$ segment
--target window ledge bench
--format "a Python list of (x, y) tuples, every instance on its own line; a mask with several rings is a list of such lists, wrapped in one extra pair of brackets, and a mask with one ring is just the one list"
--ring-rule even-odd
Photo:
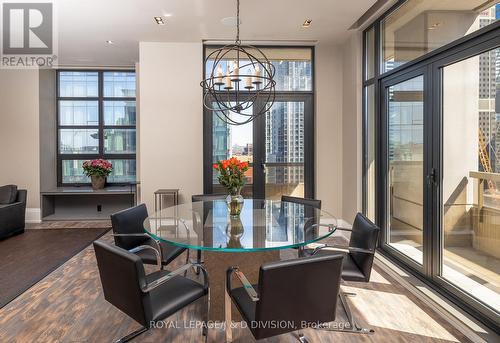
[(109, 219), (111, 214), (116, 212), (136, 205), (137, 201), (137, 187), (134, 185), (112, 186), (107, 187), (102, 190), (93, 190), (90, 186), (70, 187), (59, 187), (46, 191), (41, 191), (41, 213), (43, 221), (72, 220), (105, 220)]

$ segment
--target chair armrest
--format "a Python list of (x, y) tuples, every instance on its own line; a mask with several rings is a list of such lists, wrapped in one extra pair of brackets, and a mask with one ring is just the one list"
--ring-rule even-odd
[(15, 202), (13, 203), (7, 204), (0, 208), (0, 211), (5, 211), (12, 210), (14, 208), (21, 208), (25, 206), (26, 205), (22, 202)]
[(140, 251), (150, 249), (154, 251), (156, 256), (157, 262), (158, 267), (161, 269), (162, 265), (162, 259), (161, 252), (156, 249), (150, 245), (140, 245), (142, 246), (138, 246), (129, 250), (129, 252), (134, 253), (136, 253)]
[(236, 275), (239, 280), (242, 284), (245, 290), (253, 302), (259, 301), (259, 299), (258, 294), (244, 274), (244, 273), (240, 271), (238, 267), (237, 266), (235, 267), (230, 267), (227, 271), (226, 277), (227, 289), (230, 290), (232, 289), (231, 280), (232, 274)]
[(373, 250), (360, 248), (344, 246), (337, 245), (319, 244), (317, 245), (319, 246), (313, 246), (314, 252), (313, 250), (313, 255), (317, 253), (318, 251), (322, 250), (340, 252), (346, 253), (355, 252), (373, 254), (376, 252)]
[(333, 231), (339, 229), (341, 229), (332, 224), (316, 223), (317, 224), (313, 224), (308, 228), (319, 227), (326, 227), (330, 230), (328, 231)]
[(161, 247), (160, 242), (152, 237), (146, 233), (133, 233), (127, 234), (113, 233), (112, 236), (115, 237), (144, 237), (151, 238), (155, 243), (157, 252), (160, 254), (160, 268), (163, 255), (163, 253)]
[(198, 263), (188, 263), (162, 277), (159, 278), (146, 285), (142, 290), (145, 294), (167, 282), (176, 276), (183, 274), (185, 272), (192, 267), (197, 267), (201, 269), (203, 273), (204, 277), (204, 289), (207, 290), (209, 286), (208, 274), (204, 266)]

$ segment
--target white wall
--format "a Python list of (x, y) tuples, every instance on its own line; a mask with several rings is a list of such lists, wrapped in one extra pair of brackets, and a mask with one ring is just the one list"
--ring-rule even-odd
[(316, 198), (322, 200), (322, 208), (331, 214), (338, 217), (342, 216), (342, 193), (343, 189), (342, 174), (342, 103), (343, 95), (342, 64), (342, 52), (339, 46), (317, 44), (315, 53), (316, 100), (315, 104), (316, 112), (316, 157)]
[(347, 221), (352, 223), (356, 213), (362, 210), (362, 95), (362, 32), (354, 32), (344, 44), (341, 49), (343, 53), (343, 63), (342, 68), (343, 72), (342, 83), (343, 87), (342, 108), (342, 191), (342, 218)]
[(195, 43), (166, 43), (140, 42), (139, 80), (140, 92), (139, 118), (140, 156), (138, 165), (140, 170), (142, 201), (146, 203), (151, 212), (154, 208), (153, 197), (154, 191), (160, 188), (180, 188), (180, 202), (190, 201), (191, 194), (203, 193), (203, 132), (202, 89), (199, 85), (201, 80), (203, 59), (201, 42)]
[(39, 214), (40, 201), (39, 196), (40, 189), (39, 136), (39, 78), (38, 70), (5, 70), (0, 70), (0, 185), (9, 184), (16, 184), (19, 188), (28, 189), (27, 214), (27, 220), (35, 219)]

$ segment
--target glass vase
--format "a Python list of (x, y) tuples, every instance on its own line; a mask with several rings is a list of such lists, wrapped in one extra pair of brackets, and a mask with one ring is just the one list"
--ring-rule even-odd
[(232, 192), (227, 196), (226, 201), (228, 208), (228, 209), (230, 216), (239, 216), (243, 207), (244, 199), (240, 194), (240, 190), (236, 191), (238, 192)]

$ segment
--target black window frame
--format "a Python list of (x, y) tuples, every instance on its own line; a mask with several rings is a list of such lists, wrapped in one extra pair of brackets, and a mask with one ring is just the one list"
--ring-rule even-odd
[[(304, 126), (304, 194), (305, 198), (314, 198), (316, 193), (315, 186), (315, 138), (316, 134), (315, 125), (315, 91), (316, 87), (315, 80), (315, 46), (311, 45), (254, 45), (258, 48), (269, 49), (309, 49), (311, 52), (311, 90), (303, 91), (280, 91), (276, 90), (276, 95), (275, 102), (289, 102), (294, 100), (303, 101), (306, 107), (305, 111), (309, 110), (310, 113), (305, 113)], [(212, 143), (213, 117), (212, 112), (205, 108), (202, 103), (203, 109), (203, 189), (205, 194), (209, 194), (213, 193), (213, 163), (212, 159), (213, 147)], [(253, 141), (255, 142), (262, 137), (265, 136), (265, 119), (263, 114), (260, 117), (255, 119), (253, 134)], [(206, 68), (205, 63), (208, 49), (221, 48), (223, 45), (211, 44), (203, 44), (203, 78), (206, 79)], [(253, 147), (254, 151), (254, 158), (262, 159), (265, 155), (265, 144), (262, 144), (264, 151), (256, 151), (256, 144), (254, 143)], [(253, 185), (253, 198), (263, 198), (265, 191), (257, 189)], [(265, 185), (265, 181), (258, 175), (254, 174), (254, 184), (260, 183)], [(259, 167), (264, 162), (254, 160), (253, 167)], [(283, 165), (283, 163), (265, 163), (265, 165), (271, 164)], [(306, 129), (310, 130), (309, 134), (305, 134)], [(289, 163), (291, 167), (296, 163)], [(256, 101), (262, 101), (259, 97)]]
[[(424, 220), (429, 229), (423, 231), (426, 253), (421, 269), (406, 257), (385, 243), (385, 237), (387, 205), (386, 180), (385, 176), (387, 172), (386, 161), (387, 142), (384, 133), (386, 123), (384, 109), (384, 86), (391, 80), (402, 79), (420, 69), (425, 77), (424, 94), (429, 103), (424, 104), (424, 111), (428, 111), (427, 119), (432, 127), (424, 135), (424, 140), (428, 146), (423, 148), (429, 159), (424, 164), (424, 177), (428, 176), (430, 171), (436, 172), (436, 180), (441, 180), (442, 169), (441, 114), (442, 107), (441, 86), (441, 71), (444, 66), (458, 62), (500, 46), (500, 20), (499, 20), (403, 64), (391, 70), (381, 73), (382, 59), (382, 21), (409, 0), (400, 0), (363, 30), (362, 49), (362, 156), (362, 210), (366, 215), (368, 205), (367, 192), (368, 182), (367, 178), (368, 138), (367, 125), (368, 121), (367, 102), (365, 90), (370, 85), (374, 86), (375, 118), (375, 221), (382, 230), (382, 234), (379, 240), (379, 251), (404, 269), (416, 276), (469, 313), (494, 330), (499, 331), (498, 316), (483, 303), (455, 285), (439, 276), (440, 264), (442, 260), (441, 251), (442, 240), (441, 235), (441, 189), (439, 184), (425, 190), (424, 195), (428, 205), (424, 210), (426, 214)], [(375, 49), (374, 53), (375, 63), (374, 77), (365, 80), (367, 55), (366, 47), (367, 33), (372, 27), (375, 31)]]
[[(90, 181), (86, 183), (63, 183), (62, 164), (64, 160), (90, 160), (94, 159), (119, 160), (132, 160), (137, 161), (137, 153), (111, 154), (104, 152), (104, 133), (106, 129), (135, 129), (137, 138), (137, 88), (135, 97), (104, 97), (104, 73), (111, 72), (133, 73), (137, 75), (135, 69), (58, 69), (56, 72), (56, 120), (57, 178), (57, 187), (74, 186), (86, 186), (90, 185)], [(62, 154), (60, 151), (60, 129), (87, 129), (97, 129), (99, 137), (98, 154)], [(98, 97), (64, 97), (60, 96), (60, 72), (93, 72), (98, 74)], [(98, 125), (89, 126), (69, 125), (60, 125), (60, 109), (59, 107), (60, 101), (98, 101)], [(134, 101), (136, 105), (136, 125), (104, 125), (104, 101)], [(130, 182), (109, 182), (110, 185), (121, 186), (130, 184)], [(137, 163), (136, 165), (136, 177), (137, 175)]]

